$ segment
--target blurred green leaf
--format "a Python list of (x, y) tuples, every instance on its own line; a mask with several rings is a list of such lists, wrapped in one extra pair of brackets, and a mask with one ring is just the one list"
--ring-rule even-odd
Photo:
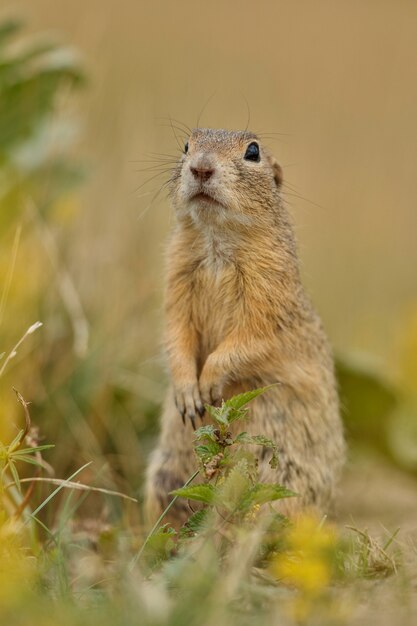
[[(54, 107), (56, 95), (60, 88), (66, 84), (71, 86), (78, 84), (82, 81), (82, 75), (76, 63), (56, 61), (56, 55), (49, 54), (45, 55), (41, 51), (44, 47), (31, 50), (30, 54), (24, 55), (19, 58), (4, 59), (0, 58), (0, 159), (6, 159), (8, 151), (18, 144), (29, 139), (46, 116), (51, 113)], [(42, 56), (41, 62), (37, 65), (30, 62), (38, 55)]]
[(8, 39), (20, 30), (23, 24), (18, 20), (8, 20), (0, 24), (0, 48), (6, 43)]
[(410, 471), (417, 472), (417, 398), (405, 398), (403, 402), (399, 405), (393, 413), (388, 425), (387, 436), (388, 434), (388, 444), (393, 458), (399, 466)]
[(361, 364), (339, 358), (337, 362), (337, 374), (342, 411), (348, 437), (355, 442), (366, 443), (387, 454), (391, 453), (387, 441), (387, 424), (392, 413), (398, 402), (398, 394), (388, 382), (375, 370), (370, 367), (366, 367)]
[(254, 505), (262, 505), (269, 502), (290, 497), (297, 497), (296, 493), (278, 484), (274, 484), (258, 483), (252, 487), (242, 502), (242, 507), (247, 508)]
[(17, 48), (10, 45), (21, 29), (19, 21), (10, 21), (0, 25), (0, 227), (6, 228), (11, 220), (15, 219), (30, 197), (42, 211), (80, 181), (82, 177), (82, 168), (73, 164), (64, 153), (75, 136), (74, 127), (66, 118), (65, 122), (56, 114), (58, 97), (64, 88), (73, 89), (85, 83), (85, 76), (79, 60), (72, 50), (61, 47), (49, 41), (23, 40)]
[(216, 491), (212, 484), (202, 484), (199, 485), (184, 487), (178, 489), (170, 492), (172, 496), (173, 495), (181, 497), (192, 500), (203, 502), (208, 504), (213, 503), (216, 495)]
[(180, 537), (185, 537), (192, 536), (199, 532), (203, 530), (207, 522), (207, 520), (210, 510), (207, 508), (202, 508), (193, 513), (189, 518), (185, 524), (181, 529), (179, 533)]
[(153, 569), (157, 567), (171, 556), (175, 546), (174, 539), (176, 535), (175, 530), (166, 524), (160, 527), (159, 530), (150, 537), (147, 543), (143, 554), (145, 563), (149, 568)]

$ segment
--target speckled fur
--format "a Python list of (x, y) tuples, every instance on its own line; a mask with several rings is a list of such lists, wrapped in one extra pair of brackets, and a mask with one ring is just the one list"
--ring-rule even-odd
[[(271, 470), (267, 458), (259, 457), (261, 480), (282, 483), (300, 495), (279, 504), (283, 512), (293, 514), (309, 506), (325, 513), (331, 501), (345, 449), (331, 352), (319, 318), (301, 286), (298, 259), (292, 225), (279, 195), (283, 172), (253, 133), (198, 128), (191, 133), (188, 153), (184, 154), (172, 176), (171, 193), (177, 220), (168, 247), (166, 309), (166, 346), (172, 385), (168, 392), (163, 410), (159, 443), (151, 458), (148, 470), (146, 504), (149, 520), (155, 519), (170, 500), (168, 492), (182, 485), (197, 468), (193, 452), (191, 423), (203, 403), (276, 382), (280, 384), (250, 404), (250, 418), (244, 428), (251, 433), (267, 435), (278, 444), (280, 451), (279, 469)], [(175, 526), (181, 525), (189, 512), (186, 503), (178, 501), (166, 518)], [(247, 161), (243, 158), (248, 144), (254, 140), (260, 145), (260, 162)], [(213, 169), (210, 180), (195, 180), (190, 167)], [(202, 192), (210, 199), (196, 195)], [(185, 427), (180, 412), (185, 414)]]

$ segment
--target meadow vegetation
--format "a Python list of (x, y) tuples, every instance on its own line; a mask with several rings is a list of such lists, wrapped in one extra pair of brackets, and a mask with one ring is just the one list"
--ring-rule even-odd
[[(19, 22), (9, 21), (0, 24), (0, 419), (0, 622), (11, 625), (42, 624), (165, 625), (370, 624), (386, 600), (401, 624), (412, 619), (417, 570), (415, 545), (401, 541), (401, 528), (384, 530), (376, 536), (365, 528), (307, 514), (292, 522), (273, 507), (281, 498), (298, 497), (280, 485), (260, 483), (253, 449), (264, 447), (272, 465), (279, 463), (279, 443), (245, 433), (246, 405), (265, 388), (234, 397), (218, 408), (207, 407), (209, 417), (195, 433), (195, 449), (200, 471), (171, 496), (186, 500), (191, 514), (186, 525), (177, 532), (160, 519), (151, 531), (143, 526), (141, 488), (146, 454), (152, 444), (165, 383), (161, 363), (153, 361), (135, 376), (130, 336), (117, 328), (96, 324), (97, 309), (86, 310), (78, 293), (77, 280), (68, 267), (72, 220), (77, 208), (77, 190), (88, 173), (74, 153), (78, 121), (68, 113), (68, 101), (89, 84), (77, 55), (55, 44), (26, 38)], [(342, 354), (338, 359), (338, 373), (347, 432), (354, 459), (363, 449), (413, 477), (417, 469), (417, 396), (416, 391), (417, 317), (411, 316), (397, 378), (393, 379)], [(232, 439), (228, 426), (235, 421), (241, 422), (241, 433)], [(377, 619), (382, 624), (392, 622), (389, 609)]]

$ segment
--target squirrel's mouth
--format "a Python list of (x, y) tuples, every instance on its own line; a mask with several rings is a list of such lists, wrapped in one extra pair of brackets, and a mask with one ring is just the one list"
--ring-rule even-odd
[(221, 203), (208, 193), (200, 191), (201, 192), (199, 192), (192, 196), (191, 200), (194, 201), (201, 202), (218, 206)]

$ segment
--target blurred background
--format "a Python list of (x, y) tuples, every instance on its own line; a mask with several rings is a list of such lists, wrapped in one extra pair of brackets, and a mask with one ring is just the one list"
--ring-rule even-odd
[[(165, 244), (172, 216), (163, 185), (170, 173), (160, 169), (159, 157), (177, 158), (187, 137), (184, 125), (251, 129), (265, 134), (265, 141), (284, 168), (285, 198), (296, 224), (304, 281), (320, 313), (335, 350), (351, 458), (345, 478), (342, 509), (361, 515), (370, 495), (362, 493), (368, 478), (373, 481), (377, 513), (390, 522), (392, 511), (417, 512), (414, 478), (417, 472), (417, 182), (417, 160), (417, 5), (410, 1), (350, 2), (194, 2), (82, 1), (18, 0), (2, 6), (0, 21), (0, 355), (0, 440), (8, 441), (23, 418), (11, 387), (16, 387), (31, 404), (32, 419), (44, 439), (57, 445), (46, 457), (61, 478), (86, 461), (93, 460), (90, 481), (140, 497), (145, 459), (154, 441), (166, 379), (160, 347)], [(39, 319), (44, 326), (27, 336), (1, 372), (7, 356), (28, 328)]]

